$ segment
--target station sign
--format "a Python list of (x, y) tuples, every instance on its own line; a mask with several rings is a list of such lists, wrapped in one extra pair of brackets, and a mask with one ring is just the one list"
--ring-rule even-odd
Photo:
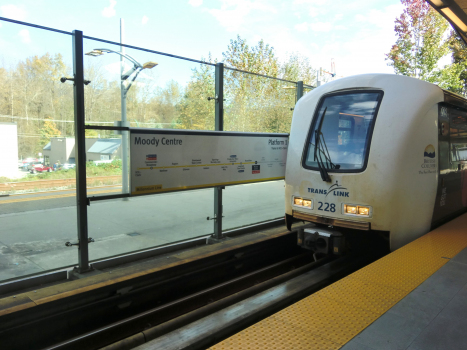
[(140, 129), (130, 128), (130, 177), (131, 195), (137, 195), (193, 189), (260, 182), (284, 179), (286, 159), (288, 144), (288, 134), (249, 133), (235, 132), (149, 129)]

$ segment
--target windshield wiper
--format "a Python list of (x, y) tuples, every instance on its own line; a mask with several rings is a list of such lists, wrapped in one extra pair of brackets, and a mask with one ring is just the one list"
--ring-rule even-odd
[[(335, 165), (332, 161), (327, 147), (324, 138), (324, 136), (321, 131), (324, 119), (328, 107), (326, 107), (320, 120), (318, 128), (315, 132), (314, 158), (317, 163), (320, 173), (322, 180), (326, 182), (331, 182), (331, 179), (326, 169), (339, 169), (340, 167), (339, 165)], [(324, 156), (325, 161), (322, 160)]]

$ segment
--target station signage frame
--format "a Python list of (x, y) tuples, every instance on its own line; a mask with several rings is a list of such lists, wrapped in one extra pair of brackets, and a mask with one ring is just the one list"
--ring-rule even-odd
[(289, 134), (213, 131), (175, 130), (162, 129), (130, 128), (130, 195), (134, 196), (233, 185), (271, 181), (284, 179)]

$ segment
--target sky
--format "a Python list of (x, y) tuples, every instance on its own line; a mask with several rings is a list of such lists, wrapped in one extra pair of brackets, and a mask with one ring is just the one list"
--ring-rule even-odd
[[(124, 19), (124, 42), (136, 46), (197, 59), (207, 58), (209, 54), (220, 61), (230, 41), (240, 35), (252, 46), (262, 39), (275, 48), (276, 53), (280, 60), (285, 60), (291, 53), (298, 53), (308, 58), (314, 68), (331, 69), (331, 58), (335, 61), (337, 76), (346, 76), (365, 73), (393, 73), (393, 68), (387, 65), (385, 55), (395, 42), (394, 21), (402, 12), (402, 6), (399, 0), (232, 0), (84, 0), (78, 1), (45, 0), (0, 0), (0, 16), (67, 31), (82, 30), (84, 35), (120, 42), (120, 18)], [(34, 55), (61, 52), (71, 66), (71, 37), (0, 21), (0, 64), (9, 65)], [(183, 83), (190, 74), (193, 64), (132, 50), (126, 51), (140, 61), (158, 61), (157, 73), (163, 82), (173, 77)], [(118, 55), (108, 55), (104, 58), (88, 58), (100, 61), (110, 74), (112, 65), (118, 68)], [(103, 47), (118, 50), (118, 47), (86, 40), (85, 50)]]

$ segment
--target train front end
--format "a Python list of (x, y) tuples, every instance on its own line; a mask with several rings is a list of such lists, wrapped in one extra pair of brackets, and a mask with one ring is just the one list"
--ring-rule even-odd
[[(363, 237), (383, 237), (395, 249), (429, 227), (435, 190), (436, 173), (424, 177), (416, 175), (417, 170), (412, 159), (419, 150), (412, 150), (414, 143), (436, 143), (436, 125), (428, 122), (420, 127), (419, 122), (433, 109), (433, 97), (437, 98), (440, 89), (424, 82), (420, 85), (416, 79), (402, 80), (403, 85), (421, 92), (419, 97), (409, 96), (401, 90), (399, 77), (375, 74), (345, 78), (323, 85), (304, 96), (296, 105), (291, 130), (286, 169), (286, 221), (289, 228), (294, 218), (311, 223), (309, 227), (299, 231), (298, 242), (301, 246), (323, 254), (341, 254), (352, 239), (360, 245)], [(401, 213), (411, 204), (410, 194), (401, 192), (402, 186), (410, 186), (430, 210), (420, 208), (418, 227)], [(415, 129), (421, 132), (417, 136), (412, 136)], [(426, 187), (418, 188), (416, 182)]]

